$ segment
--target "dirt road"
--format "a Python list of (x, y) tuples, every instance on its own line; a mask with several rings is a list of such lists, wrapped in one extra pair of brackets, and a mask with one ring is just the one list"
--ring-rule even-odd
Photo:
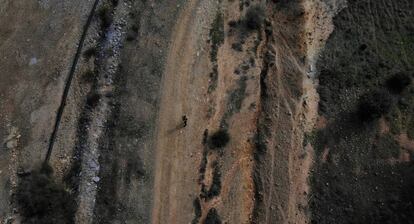
[[(196, 135), (203, 132), (202, 126), (203, 122), (200, 113), (200, 106), (206, 103), (201, 90), (206, 84), (199, 81), (200, 77), (205, 75), (203, 69), (208, 69), (208, 64), (200, 64), (200, 58), (206, 58), (206, 52), (200, 54), (207, 45), (206, 40), (208, 22), (211, 16), (215, 10), (208, 4), (198, 1), (189, 1), (181, 13), (174, 30), (166, 66), (162, 82), (162, 93), (157, 131), (155, 180), (154, 185), (153, 223), (188, 223), (192, 218), (192, 203), (194, 195), (197, 190), (198, 163), (197, 159), (201, 145), (201, 135)], [(188, 127), (182, 126), (182, 116), (188, 116)]]

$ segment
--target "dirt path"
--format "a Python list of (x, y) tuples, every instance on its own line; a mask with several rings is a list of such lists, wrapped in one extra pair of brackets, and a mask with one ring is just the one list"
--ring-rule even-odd
[[(193, 128), (194, 120), (191, 113), (191, 106), (188, 99), (194, 99), (188, 87), (191, 73), (191, 64), (197, 49), (196, 42), (200, 37), (194, 29), (201, 26), (195, 23), (196, 10), (200, 1), (189, 1), (178, 20), (173, 33), (170, 50), (164, 75), (162, 82), (162, 99), (160, 105), (159, 119), (158, 124), (156, 149), (157, 153), (156, 160), (156, 168), (154, 188), (153, 223), (186, 223), (181, 221), (183, 216), (191, 217), (192, 214), (185, 214), (180, 212), (184, 202), (191, 206), (191, 202), (183, 198), (178, 198), (183, 196), (181, 186), (189, 182), (193, 182), (196, 187), (194, 179), (197, 174), (196, 164), (185, 159), (191, 149), (186, 144), (188, 141), (189, 130)], [(182, 115), (187, 115), (190, 119), (188, 128), (179, 128)], [(192, 189), (188, 185), (186, 189)], [(188, 167), (188, 169), (183, 169), (183, 167)]]

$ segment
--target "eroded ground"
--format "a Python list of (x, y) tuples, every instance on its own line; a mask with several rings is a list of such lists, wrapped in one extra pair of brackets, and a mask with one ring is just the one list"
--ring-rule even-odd
[[(4, 140), (0, 150), (0, 223), (7, 223), (348, 223), (413, 223), (413, 106), (413, 3), (402, 0), (367, 1), (323, 0), (262, 1), (244, 0), (203, 1), (199, 0), (167, 1), (142, 0), (32, 1), (6, 1), (0, 7), (0, 135)], [(371, 93), (377, 97), (372, 105)]]

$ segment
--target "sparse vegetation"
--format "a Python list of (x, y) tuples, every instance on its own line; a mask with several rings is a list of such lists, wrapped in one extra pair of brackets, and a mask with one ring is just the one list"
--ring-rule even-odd
[(31, 174), (20, 179), (16, 195), (19, 211), (23, 219), (23, 223), (32, 223), (53, 224), (57, 223), (61, 224), (66, 223), (73, 223), (73, 217), (75, 210), (75, 202), (71, 196), (70, 192), (68, 192), (62, 184), (58, 183), (54, 180), (51, 168), (47, 166), (41, 169), (33, 171)]
[(392, 98), (390, 94), (386, 91), (382, 90), (377, 90), (368, 93), (361, 97), (359, 104), (358, 113), (361, 119), (365, 121), (368, 121), (373, 120), (389, 112), (391, 108), (392, 104)]
[(210, 37), (211, 45), (210, 56), (210, 60), (213, 66), (213, 70), (210, 74), (210, 83), (208, 89), (208, 93), (210, 93), (215, 90), (216, 86), (217, 88), (218, 73), (217, 56), (219, 47), (221, 46), (224, 41), (224, 24), (223, 15), (219, 12), (218, 12), (212, 24), (209, 35)]
[(219, 130), (213, 134), (210, 138), (209, 144), (210, 148), (221, 148), (225, 147), (228, 143), (230, 139), (230, 137), (227, 130), (223, 129), (221, 129)]
[(264, 21), (265, 17), (265, 12), (263, 7), (259, 5), (257, 5), (250, 7), (247, 11), (244, 20), (245, 26), (250, 30), (256, 30), (260, 29)]

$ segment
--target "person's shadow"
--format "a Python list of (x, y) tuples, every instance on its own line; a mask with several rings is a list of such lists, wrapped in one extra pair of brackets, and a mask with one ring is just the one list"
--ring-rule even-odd
[(167, 135), (169, 135), (173, 133), (178, 130), (185, 128), (187, 126), (188, 118), (186, 116), (182, 116), (182, 122), (175, 127), (167, 131)]

